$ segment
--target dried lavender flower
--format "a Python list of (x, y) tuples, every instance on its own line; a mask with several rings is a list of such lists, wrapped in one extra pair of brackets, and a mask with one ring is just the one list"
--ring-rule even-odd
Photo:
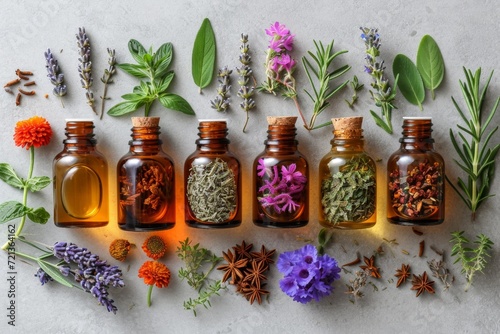
[(440, 260), (432, 259), (431, 261), (427, 262), (432, 273), (432, 276), (437, 278), (442, 282), (444, 286), (444, 290), (448, 290), (452, 284), (453, 280), (453, 277), (450, 282), (449, 279), (450, 273), (445, 261), (444, 260)]
[[(50, 80), (53, 85), (55, 86), (53, 90), (53, 94), (60, 98), (67, 94), (67, 87), (64, 83), (64, 74), (60, 72), (60, 68), (59, 67), (58, 62), (54, 57), (49, 47), (44, 54), (45, 55), (47, 72), (48, 72), (47, 76)], [(64, 106), (61, 98), (61, 103), (64, 108)]]
[(246, 119), (243, 131), (244, 133), (249, 119), (249, 111), (255, 107), (255, 102), (252, 97), (254, 95), (255, 85), (249, 85), (250, 78), (253, 78), (253, 72), (250, 66), (251, 61), (251, 57), (249, 53), (248, 35), (244, 34), (241, 34), (241, 40), (239, 61), (241, 62), (242, 66), (236, 69), (240, 78), (238, 81), (240, 88), (238, 91), (237, 95), (244, 100), (239, 106), (246, 112)]
[(107, 92), (108, 84), (114, 83), (112, 82), (114, 81), (110, 78), (116, 73), (115, 63), (116, 65), (115, 50), (113, 49), (107, 48), (108, 56), (109, 54), (108, 62), (109, 66), (107, 70), (105, 68), (103, 76), (101, 80), (104, 84), (104, 89), (103, 94), (101, 97), (102, 100), (101, 111), (100, 119), (102, 119), (104, 111), (105, 105), (105, 100), (109, 99), (107, 96)]
[(217, 95), (214, 100), (211, 100), (211, 108), (212, 108), (220, 112), (226, 112), (230, 106), (230, 100), (229, 98), (231, 85), (230, 84), (230, 75), (232, 74), (232, 70), (229, 70), (227, 66), (222, 67), (224, 68), (219, 69), (217, 77), (219, 84), (217, 91)]
[(80, 77), (80, 81), (82, 86), (86, 91), (87, 104), (91, 107), (93, 111), (97, 114), (94, 107), (94, 98), (93, 93), (91, 89), (93, 82), (92, 74), (91, 49), (90, 41), (86, 34), (84, 27), (81, 27), (78, 34), (76, 34), (77, 43), (79, 50), (79, 55), (78, 62), (79, 60), (78, 70)]
[(366, 286), (367, 280), (369, 273), (365, 270), (358, 270), (360, 271), (356, 271), (354, 275), (354, 279), (350, 279), (348, 284), (346, 284), (348, 290), (345, 292), (350, 295), (354, 298), (350, 300), (354, 303), (356, 299), (361, 298), (365, 295), (362, 291), (365, 286)]

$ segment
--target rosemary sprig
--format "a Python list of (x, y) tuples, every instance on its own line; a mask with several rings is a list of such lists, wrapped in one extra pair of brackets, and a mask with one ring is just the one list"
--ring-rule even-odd
[(357, 102), (358, 98), (358, 92), (362, 90), (364, 88), (364, 84), (359, 84), (359, 82), (357, 77), (356, 74), (350, 82), (349, 81), (349, 86), (350, 86), (353, 92), (352, 96), (350, 101), (346, 99), (345, 100), (345, 101), (349, 107), (349, 108), (353, 109), (355, 103)]
[[(316, 127), (314, 126), (317, 117), (331, 104), (327, 101), (336, 93), (346, 86), (350, 82), (347, 80), (336, 87), (335, 88), (330, 86), (331, 81), (339, 77), (345, 73), (351, 68), (349, 65), (345, 65), (337, 69), (333, 70), (329, 68), (335, 58), (340, 55), (349, 52), (344, 50), (333, 53), (332, 52), (334, 41), (329, 44), (325, 48), (322, 42), (313, 40), (316, 48), (316, 54), (310, 51), (308, 51), (309, 56), (315, 61), (316, 69), (306, 57), (302, 57), (302, 62), (313, 91), (313, 95), (305, 89), (306, 94), (310, 97), (314, 104), (313, 112), (309, 124), (305, 126), (309, 131), (318, 128), (331, 124), (331, 122), (327, 122)], [(314, 80), (312, 79), (311, 72), (317, 78), (318, 86), (316, 86)]]
[(457, 257), (454, 263), (461, 262), (462, 268), (461, 272), (465, 275), (466, 281), (465, 292), (469, 289), (473, 282), (474, 275), (478, 272), (481, 272), (486, 267), (487, 261), (487, 257), (491, 257), (487, 252), (491, 250), (493, 243), (488, 237), (483, 234), (477, 235), (474, 242), (477, 246), (476, 248), (472, 248), (467, 245), (471, 242), (467, 238), (463, 236), (464, 231), (452, 232), (452, 239), (449, 241), (453, 243), (451, 255)]
[(110, 98), (108, 98), (107, 95), (108, 84), (110, 84), (114, 82), (111, 78), (116, 72), (115, 64), (116, 66), (115, 50), (113, 49), (108, 48), (107, 51), (109, 56), (108, 61), (108, 65), (109, 65), (108, 69), (105, 69), (104, 72), (103, 76), (101, 79), (104, 85), (104, 89), (103, 94), (101, 97), (102, 101), (100, 119), (102, 119), (105, 107), (105, 101)]
[[(461, 148), (451, 128), (450, 131), (450, 137), (454, 147), (459, 156), (461, 161), (453, 159), (461, 169), (467, 173), (467, 182), (464, 182), (459, 176), (456, 187), (447, 176), (446, 179), (471, 211), (472, 215), (472, 221), (475, 220), (476, 211), (486, 199), (493, 196), (489, 194), (492, 179), (494, 175), (496, 155), (500, 149), (500, 144), (495, 145), (492, 149), (487, 147), (493, 134), (498, 130), (498, 125), (487, 134), (487, 128), (494, 116), (500, 101), (500, 97), (497, 98), (495, 103), (484, 123), (482, 115), (483, 109), (483, 103), (493, 74), (493, 70), (482, 89), (480, 88), (481, 68), (479, 68), (473, 75), (472, 71), (463, 67), (466, 78), (466, 82), (459, 81), (464, 99), (470, 114), (469, 120), (452, 96), (452, 102), (467, 126), (456, 125), (462, 131), (458, 134), (463, 143)], [(466, 140), (466, 135), (471, 136), (470, 140)]]

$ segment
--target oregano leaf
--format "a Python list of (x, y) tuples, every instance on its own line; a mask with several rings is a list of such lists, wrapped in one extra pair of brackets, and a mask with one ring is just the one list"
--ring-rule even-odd
[(425, 88), (429, 89), (431, 92), (432, 99), (435, 99), (435, 94), (434, 90), (440, 85), (444, 77), (445, 70), (443, 57), (438, 45), (432, 37), (426, 34), (422, 39), (419, 46), (417, 54), (416, 63), (417, 68), (421, 75)]
[(200, 94), (202, 89), (208, 86), (213, 79), (215, 64), (216, 48), (215, 35), (209, 19), (205, 17), (198, 32), (194, 43), (192, 55), (192, 74), (194, 82), (200, 89)]
[(425, 91), (423, 81), (417, 68), (413, 62), (406, 56), (402, 54), (398, 54), (393, 61), (393, 73), (395, 76), (399, 75), (398, 86), (400, 91), (409, 103), (420, 106), (419, 107), (422, 111), (422, 103), (425, 98)]
[(16, 188), (21, 189), (25, 186), (24, 185), (22, 180), (16, 173), (10, 164), (6, 163), (0, 163), (0, 179), (6, 183)]
[(35, 192), (39, 191), (43, 189), (48, 186), (51, 182), (50, 178), (46, 176), (41, 176), (39, 177), (33, 177), (27, 180), (26, 181), (26, 185), (30, 191)]

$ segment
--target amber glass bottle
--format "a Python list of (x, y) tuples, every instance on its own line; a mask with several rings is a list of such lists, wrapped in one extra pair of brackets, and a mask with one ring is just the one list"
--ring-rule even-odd
[(66, 123), (66, 139), (63, 140), (64, 148), (55, 158), (53, 162), (54, 212), (54, 221), (56, 226), (63, 227), (95, 227), (107, 225), (109, 219), (108, 186), (108, 170), (106, 158), (96, 150), (96, 142), (93, 131), (94, 127), (92, 120), (78, 119), (68, 119)]
[(308, 163), (305, 158), (297, 149), (296, 130), (295, 124), (297, 117), (268, 117), (268, 138), (264, 141), (265, 150), (256, 157), (253, 166), (254, 181), (253, 198), (253, 221), (255, 225), (263, 227), (280, 227), (284, 228), (305, 226), (308, 222), (308, 207), (309, 175)]
[(445, 187), (444, 183), (445, 177), (445, 168), (443, 159), (433, 148), (434, 141), (431, 135), (432, 129), (432, 119), (424, 117), (404, 117), (403, 130), (403, 137), (399, 140), (401, 144), (400, 149), (390, 156), (387, 164), (388, 174), (388, 201), (387, 216), (390, 223), (409, 226), (418, 225), (435, 225), (443, 222), (445, 215)]
[(362, 134), (362, 117), (332, 118), (334, 138), (330, 142), (332, 146), (331, 151), (322, 158), (319, 165), (320, 195), (320, 202), (319, 221), (322, 226), (343, 229), (360, 229), (374, 226), (376, 222), (376, 168), (374, 160), (364, 151), (364, 140)]
[(196, 141), (197, 149), (186, 159), (184, 168), (185, 204), (185, 221), (190, 227), (205, 228), (226, 228), (239, 226), (241, 222), (241, 185), (240, 164), (237, 158), (229, 151), (228, 146), (230, 142), (227, 136), (228, 131), (226, 120), (200, 120), (198, 137)]
[(175, 186), (174, 165), (172, 160), (162, 149), (162, 142), (159, 138), (160, 130), (159, 123), (160, 117), (132, 117), (132, 140), (129, 141), (130, 149), (128, 153), (120, 159), (117, 165), (118, 222), (120, 229), (131, 231), (147, 231), (168, 229), (175, 226)]

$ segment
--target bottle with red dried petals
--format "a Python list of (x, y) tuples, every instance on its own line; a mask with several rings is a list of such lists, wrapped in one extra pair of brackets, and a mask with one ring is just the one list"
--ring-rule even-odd
[(254, 181), (253, 196), (253, 221), (255, 225), (263, 227), (276, 227), (280, 228), (305, 226), (308, 222), (308, 212), (309, 171), (307, 159), (297, 150), (296, 130), (295, 123), (298, 117), (267, 117), (268, 125), (268, 136), (264, 143), (265, 149), (255, 160), (253, 166)]
[(442, 223), (445, 217), (445, 187), (444, 183), (445, 177), (445, 168), (444, 161), (440, 154), (435, 151), (433, 146), (434, 140), (431, 135), (432, 131), (432, 117), (404, 117), (403, 130), (403, 137), (399, 140), (401, 144), (400, 149), (390, 156), (387, 165), (388, 181), (387, 219), (394, 224), (409, 226), (416, 226), (436, 225)]

